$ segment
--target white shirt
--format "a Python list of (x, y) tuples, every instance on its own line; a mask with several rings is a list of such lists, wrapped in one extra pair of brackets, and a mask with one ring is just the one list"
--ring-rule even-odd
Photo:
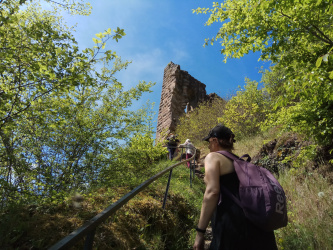
[(184, 144), (180, 144), (179, 147), (187, 148), (186, 149), (186, 154), (191, 154), (192, 156), (195, 152), (195, 148), (194, 145), (190, 142), (185, 142)]

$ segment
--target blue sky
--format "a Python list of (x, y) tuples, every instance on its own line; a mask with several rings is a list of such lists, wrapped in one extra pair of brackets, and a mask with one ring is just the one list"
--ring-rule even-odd
[(93, 46), (92, 38), (97, 33), (102, 32), (109, 28), (114, 29), (119, 27), (125, 30), (126, 36), (117, 43), (109, 43), (107, 48), (115, 51), (125, 60), (133, 61), (126, 70), (117, 74), (117, 78), (127, 88), (134, 86), (141, 80), (156, 82), (156, 84), (152, 89), (153, 93), (145, 94), (141, 100), (134, 105), (134, 109), (138, 108), (148, 100), (155, 102), (156, 120), (160, 101), (164, 69), (170, 61), (180, 65), (181, 69), (187, 71), (194, 77), (206, 85), (207, 94), (215, 92), (223, 98), (236, 92), (238, 86), (243, 86), (245, 77), (255, 80), (260, 81), (262, 75), (258, 73), (260, 66), (268, 67), (268, 63), (258, 62), (259, 53), (252, 53), (240, 59), (228, 59), (226, 63), (222, 62), (224, 58), (220, 51), (221, 47), (218, 42), (211, 46), (203, 47), (205, 38), (213, 37), (222, 23), (216, 23), (211, 26), (204, 26), (209, 15), (199, 14), (193, 14), (192, 10), (198, 7), (211, 7), (213, 1), (201, 0), (100, 0), (91, 2), (93, 8), (91, 15), (87, 17), (81, 16), (65, 17), (69, 24), (77, 23), (75, 36), (81, 49)]

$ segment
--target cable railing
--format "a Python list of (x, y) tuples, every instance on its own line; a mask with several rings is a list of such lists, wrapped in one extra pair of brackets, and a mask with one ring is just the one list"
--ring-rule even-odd
[(85, 237), (84, 250), (88, 250), (92, 249), (96, 228), (136, 195), (151, 183), (156, 180), (162, 176), (169, 171), (169, 176), (162, 207), (165, 208), (166, 201), (173, 169), (178, 166), (186, 162), (190, 162), (190, 182), (191, 188), (195, 173), (195, 169), (196, 149), (194, 155), (190, 158), (182, 161), (183, 147), (180, 157), (180, 162), (177, 163), (163, 170), (142, 183), (131, 191), (105, 209), (105, 210), (98, 214), (90, 220), (80, 227), (49, 248), (49, 250), (67, 249), (74, 246), (78, 241)]

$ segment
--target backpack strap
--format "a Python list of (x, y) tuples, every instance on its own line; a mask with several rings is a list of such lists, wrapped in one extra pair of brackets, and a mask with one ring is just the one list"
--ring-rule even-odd
[(239, 157), (232, 153), (228, 151), (216, 151), (216, 153), (219, 153), (223, 155), (232, 160), (236, 160), (240, 159)]
[(243, 160), (244, 157), (247, 157), (246, 161), (249, 162), (251, 161), (251, 157), (247, 154), (242, 155), (244, 156), (239, 157), (236, 155), (228, 151), (217, 151), (217, 153), (219, 153), (227, 157), (232, 160)]
[[(225, 156), (231, 160), (233, 161), (238, 160), (244, 160), (241, 158), (247, 157), (246, 161), (249, 162), (251, 161), (251, 157), (247, 154), (243, 155), (242, 157), (238, 157), (238, 156), (230, 152), (226, 151), (217, 151), (217, 153), (219, 153)], [(220, 185), (221, 192), (226, 195), (233, 201), (241, 208), (242, 208), (242, 206), (240, 200), (225, 187), (226, 186)], [(222, 197), (220, 197), (220, 201), (221, 200), (219, 203), (222, 201)]]
[(251, 161), (251, 157), (247, 154), (245, 154), (239, 158), (241, 159), (245, 157), (247, 157), (246, 161), (249, 162)]

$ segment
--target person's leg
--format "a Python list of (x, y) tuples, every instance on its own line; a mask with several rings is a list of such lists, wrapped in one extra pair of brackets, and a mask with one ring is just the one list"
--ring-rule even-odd
[[(192, 154), (186, 154), (186, 159), (188, 159), (192, 157)], [(189, 160), (187, 163), (188, 168), (190, 168), (191, 164)]]
[(176, 148), (170, 148), (170, 159), (172, 160), (173, 159)]
[(171, 148), (167, 148), (169, 153), (168, 156), (170, 161), (171, 159), (172, 161), (172, 149)]

